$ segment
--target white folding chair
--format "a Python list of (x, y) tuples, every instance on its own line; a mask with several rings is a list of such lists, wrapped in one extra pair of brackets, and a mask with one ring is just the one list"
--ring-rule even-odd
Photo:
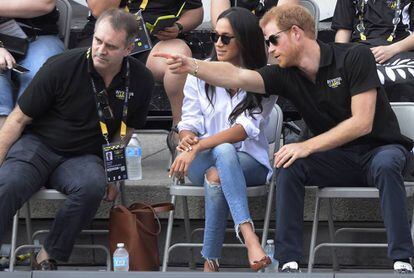
[(320, 17), (320, 12), (318, 4), (313, 0), (300, 0), (300, 5), (304, 7), (310, 12), (314, 19), (315, 23), (315, 30), (316, 34), (318, 33), (318, 29)]
[[(385, 231), (385, 229), (371, 228), (343, 228), (335, 230), (332, 215), (332, 198), (379, 198), (379, 192), (377, 188), (369, 187), (326, 187), (316, 189), (315, 211), (314, 215), (308, 263), (308, 272), (312, 272), (316, 252), (323, 247), (331, 247), (333, 254), (333, 267), (335, 270), (339, 270), (339, 266), (337, 262), (335, 248), (342, 247), (360, 247), (383, 248), (389, 245), (386, 243), (336, 243), (335, 238), (339, 233), (346, 232), (352, 232)], [(391, 106), (397, 117), (402, 134), (414, 140), (414, 130), (412, 122), (414, 118), (414, 103), (405, 102), (407, 103), (391, 103)], [(327, 213), (330, 241), (329, 243), (321, 243), (316, 246), (316, 242), (317, 234), (321, 199), (328, 199), (328, 209)], [(405, 182), (407, 197), (414, 196), (414, 182)], [(414, 237), (414, 218), (411, 219), (411, 233)], [(414, 217), (414, 209), (413, 211), (413, 217)]]
[(71, 21), (72, 15), (72, 8), (68, 0), (57, 0), (56, 3), (56, 7), (59, 12), (58, 26), (59, 28), (59, 37), (63, 40), (65, 48), (66, 49), (68, 48), (70, 36)]
[[(172, 230), (174, 221), (174, 210), (169, 213), (168, 223), (162, 269), (164, 273), (167, 269), (169, 255), (172, 250), (179, 247), (187, 247), (191, 248), (196, 247), (202, 247), (203, 243), (191, 243), (191, 232), (188, 207), (187, 201), (187, 197), (204, 197), (204, 186), (184, 185), (179, 185), (175, 183), (170, 187), (171, 203), (176, 204), (176, 197), (182, 197), (183, 203), (184, 219), (187, 242), (185, 243), (176, 243), (171, 245)], [(266, 242), (269, 226), (270, 215), (274, 192), (274, 176), (269, 184), (251, 187), (247, 187), (247, 197), (268, 196), (267, 200), (265, 217), (264, 222), (262, 238), (262, 246), (264, 246)], [(280, 138), (283, 119), (283, 115), (279, 106), (275, 104), (268, 121), (265, 131), (269, 144), (274, 143), (274, 152), (278, 150), (280, 146)], [(223, 244), (223, 247), (245, 247), (241, 244)], [(192, 262), (193, 258), (189, 261)]]

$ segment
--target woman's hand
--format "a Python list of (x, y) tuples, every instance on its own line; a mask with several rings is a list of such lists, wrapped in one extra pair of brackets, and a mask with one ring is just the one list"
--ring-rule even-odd
[(168, 66), (168, 68), (172, 73), (177, 74), (181, 74), (194, 73), (197, 68), (198, 70), (198, 66), (194, 59), (180, 54), (173, 54), (157, 52), (153, 54), (154, 57), (158, 57), (166, 59), (166, 63)]
[(194, 135), (187, 135), (181, 139), (177, 147), (177, 150), (181, 152), (187, 151), (185, 152), (187, 152), (192, 150), (192, 146), (198, 143), (199, 141), (198, 137)]
[(14, 58), (10, 53), (9, 51), (8, 51), (4, 48), (0, 48), (0, 70), (3, 70), (12, 69), (16, 62)]
[(198, 152), (198, 144), (193, 145), (193, 146), (191, 151), (185, 151), (180, 153), (176, 158), (172, 164), (170, 168), (169, 177), (173, 177), (180, 178), (188, 175), (188, 169), (190, 165), (195, 158)]

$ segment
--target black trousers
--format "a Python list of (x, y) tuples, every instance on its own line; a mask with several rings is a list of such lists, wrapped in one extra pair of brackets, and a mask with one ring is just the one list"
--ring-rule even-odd
[(374, 186), (379, 189), (381, 210), (387, 233), (388, 243), (388, 256), (392, 259), (400, 259), (413, 257), (413, 245), (411, 236), (406, 204), (406, 193), (401, 174), (405, 166), (409, 152), (400, 145), (386, 145), (369, 150), (365, 148), (341, 148), (313, 154), (306, 158), (297, 160), (289, 167), (280, 169), (276, 183), (276, 225), (275, 248), (275, 258), (283, 263), (291, 261), (301, 261), (303, 241), (302, 237), (305, 186), (318, 186), (322, 187), (337, 186)]
[(94, 155), (85, 155), (67, 158), (58, 154), (44, 144), (34, 135), (23, 135), (12, 147), (8, 153), (6, 159), (0, 169), (0, 239), (4, 241), (4, 234), (14, 214), (29, 198), (43, 186), (55, 189), (68, 195), (57, 214), (45, 242), (44, 246), (49, 255), (58, 260), (67, 261), (71, 253), (76, 237), (82, 229), (89, 225), (95, 214), (105, 193), (106, 181), (102, 159)]

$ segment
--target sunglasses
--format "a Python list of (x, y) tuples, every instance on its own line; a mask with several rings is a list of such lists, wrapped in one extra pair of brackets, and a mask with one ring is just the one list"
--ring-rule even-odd
[(96, 96), (100, 107), (101, 107), (104, 118), (108, 120), (110, 119), (114, 119), (114, 116), (111, 108), (110, 108), (108, 99), (107, 95), (106, 90), (103, 90), (96, 94)]
[(277, 46), (279, 37), (280, 34), (289, 30), (290, 30), (291, 26), (290, 28), (280, 31), (275, 34), (270, 35), (265, 41), (267, 47), (271, 46), (269, 45), (272, 44), (273, 46)]
[(211, 40), (215, 43), (217, 43), (220, 37), (222, 43), (225, 45), (228, 45), (230, 42), (232, 38), (236, 38), (234, 36), (222, 35), (216, 34), (218, 33), (213, 32), (210, 36), (211, 36)]

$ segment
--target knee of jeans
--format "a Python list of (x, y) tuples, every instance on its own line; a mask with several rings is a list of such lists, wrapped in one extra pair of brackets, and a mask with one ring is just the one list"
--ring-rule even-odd
[(398, 172), (401, 173), (405, 164), (405, 156), (401, 155), (402, 156), (383, 156), (379, 158), (374, 158), (371, 165), (371, 170), (374, 177), (381, 175), (385, 175), (390, 174), (394, 172)]
[(204, 179), (205, 197), (207, 199), (218, 201), (223, 194), (221, 185), (219, 182), (209, 181), (206, 174)]
[(101, 201), (105, 193), (105, 191), (106, 185), (104, 177), (101, 181), (101, 179), (93, 179), (87, 178), (89, 179), (86, 179), (78, 186), (76, 191), (76, 195), (83, 200), (87, 202), (94, 202)]
[(209, 184), (212, 186), (220, 186), (220, 178), (218, 174), (217, 168), (213, 167), (212, 167), (206, 171), (205, 178), (208, 184)]
[(236, 157), (237, 152), (233, 144), (228, 143), (224, 143), (219, 145), (218, 144), (215, 148), (214, 146), (213, 152), (216, 156), (220, 155), (226, 157), (226, 159), (231, 159), (233, 154), (234, 157)]

